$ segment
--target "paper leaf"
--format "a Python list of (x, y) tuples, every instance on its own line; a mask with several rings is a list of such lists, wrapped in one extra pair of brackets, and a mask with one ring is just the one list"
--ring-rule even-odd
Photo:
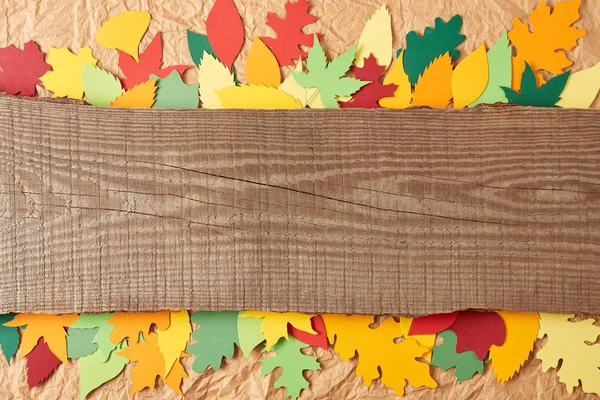
[(239, 86), (231, 86), (217, 92), (218, 97), (223, 109), (290, 109), (303, 108), (303, 106), (297, 99), (290, 95), (273, 87), (257, 85), (243, 85)]
[(345, 53), (328, 63), (324, 52), (315, 36), (313, 46), (309, 52), (307, 61), (308, 73), (300, 72), (292, 72), (297, 83), (304, 88), (317, 88), (320, 93), (323, 105), (328, 108), (340, 108), (336, 98), (339, 97), (352, 95), (362, 87), (368, 83), (357, 80), (353, 78), (343, 77), (348, 71), (353, 63), (356, 47)]
[(262, 323), (262, 319), (248, 318), (238, 318), (237, 325), (239, 344), (240, 349), (246, 358), (248, 358), (253, 350), (260, 344), (266, 340), (261, 330)]
[(488, 62), (485, 45), (481, 44), (475, 51), (470, 54), (459, 63), (452, 74), (452, 92), (454, 100), (454, 108), (464, 108), (478, 99), (483, 93), (488, 85), (489, 77), (489, 71)]
[(282, 339), (275, 344), (272, 349), (275, 353), (274, 357), (262, 359), (261, 375), (264, 376), (270, 374), (277, 368), (281, 368), (281, 375), (274, 381), (274, 388), (280, 388), (282, 387), (286, 389), (286, 398), (290, 396), (294, 399), (298, 398), (302, 390), (310, 388), (308, 382), (303, 375), (303, 371), (310, 370), (315, 371), (320, 369), (320, 364), (316, 361), (317, 357), (303, 354), (300, 349), (307, 347), (304, 343), (291, 337), (287, 340)]
[(303, 343), (313, 346), (322, 348), (328, 351), (328, 343), (325, 325), (323, 320), (321, 316), (319, 315), (312, 317), (311, 324), (313, 331), (317, 332), (317, 335), (313, 334), (303, 331), (292, 326), (288, 324), (288, 333), (293, 337)]
[(208, 16), (206, 23), (207, 36), (211, 46), (219, 61), (230, 69), (239, 53), (244, 42), (244, 27), (240, 16), (232, 0), (216, 0)]
[(429, 362), (431, 361), (432, 355), (432, 350), (435, 344), (436, 338), (436, 334), (421, 334), (411, 335), (409, 334), (411, 326), (414, 321), (414, 318), (400, 317), (400, 325), (403, 335), (403, 336), (413, 338), (420, 346), (428, 348), (427, 352), (423, 354), (422, 358)]
[(114, 100), (110, 105), (110, 107), (135, 108), (151, 108), (154, 103), (156, 88), (156, 80), (151, 80), (133, 87)]
[(458, 312), (438, 314), (414, 318), (410, 326), (408, 334), (412, 335), (431, 334), (436, 334), (448, 329), (456, 320), (458, 316)]
[(412, 99), (412, 89), (409, 78), (404, 69), (403, 62), (403, 57), (399, 56), (391, 70), (388, 73), (384, 79), (383, 83), (384, 85), (395, 84), (397, 87), (394, 92), (393, 96), (380, 99), (379, 104), (381, 107), (395, 109), (404, 109), (410, 106)]
[[(144, 336), (147, 342), (137, 342), (122, 350), (115, 353), (127, 358), (131, 362), (136, 362), (131, 371), (132, 385), (130, 389), (130, 395), (140, 391), (147, 387), (151, 389), (154, 388), (157, 376), (161, 376), (167, 385), (173, 389), (178, 395), (183, 396), (180, 388), (182, 379), (188, 377), (178, 360), (169, 373), (165, 373), (165, 361), (158, 344), (158, 335), (154, 333), (150, 333)], [(181, 356), (187, 356), (183, 352)]]
[(295, 60), (306, 58), (307, 54), (299, 46), (311, 47), (313, 43), (313, 35), (306, 34), (301, 31), (304, 27), (317, 21), (318, 17), (308, 14), (308, 10), (310, 6), (307, 0), (299, 0), (294, 3), (288, 1), (285, 6), (286, 10), (286, 18), (280, 18), (274, 13), (268, 13), (266, 23), (276, 32), (276, 38), (266, 37), (261, 37), (264, 43), (271, 49), (277, 60), (280, 66), (292, 66)]
[(430, 66), (426, 68), (423, 74), (419, 79), (415, 87), (413, 95), (412, 105), (417, 106), (427, 106), (435, 108), (444, 108), (448, 106), (452, 98), (452, 61), (450, 55), (447, 53), (432, 62)]
[(108, 107), (113, 100), (120, 96), (123, 92), (119, 79), (117, 78), (109, 72), (89, 64), (84, 64), (83, 68), (82, 79), (83, 87), (86, 97), (86, 101), (91, 105), (103, 107)]
[(483, 361), (477, 358), (476, 354), (472, 351), (468, 351), (457, 353), (456, 348), (457, 338), (455, 333), (451, 331), (443, 331), (437, 335), (443, 339), (443, 344), (433, 347), (433, 356), (431, 365), (438, 367), (445, 371), (455, 367), (454, 374), (460, 382), (470, 379), (477, 373), (483, 374), (484, 366)]
[(234, 345), (239, 345), (238, 332), (238, 318), (239, 312), (224, 311), (222, 312), (197, 312), (191, 315), (192, 321), (201, 326), (193, 332), (192, 336), (197, 342), (189, 346), (188, 352), (197, 357), (192, 367), (194, 372), (201, 373), (205, 371), (210, 365), (215, 371), (220, 368), (223, 358), (231, 359), (234, 354)]
[[(113, 379), (120, 374), (128, 363), (128, 359), (117, 354), (112, 354), (107, 360), (99, 349), (94, 353), (85, 357), (79, 359), (78, 364), (79, 368), (80, 390), (80, 399), (85, 399), (88, 394), (105, 383)], [(125, 347), (124, 343), (114, 347), (117, 351), (121, 351)]]
[[(515, 47), (517, 55), (512, 59), (512, 88), (517, 91), (526, 63), (530, 64), (534, 72), (545, 70), (554, 74), (559, 74), (566, 68), (573, 64), (564, 51), (569, 51), (577, 46), (577, 41), (585, 35), (587, 31), (571, 26), (580, 18), (579, 11), (581, 0), (573, 0), (562, 2), (557, 2), (552, 13), (549, 6), (542, 0), (538, 6), (529, 16), (533, 31), (529, 30), (529, 25), (515, 18), (513, 29), (508, 33), (508, 37)], [(538, 84), (543, 82), (542, 76), (538, 74), (537, 79)]]
[(99, 328), (91, 329), (84, 329), (70, 328), (66, 339), (67, 341), (67, 355), (69, 359), (79, 359), (90, 355), (97, 351), (98, 348), (98, 344), (93, 343), (93, 341), (98, 332)]
[(164, 358), (164, 371), (168, 374), (180, 358), (182, 353), (186, 350), (192, 330), (189, 313), (185, 310), (181, 311), (170, 311), (170, 324), (166, 330), (157, 329), (157, 344)]
[(199, 34), (189, 30), (187, 30), (187, 35), (188, 47), (190, 54), (195, 66), (199, 66), (201, 63), (203, 58), (204, 52), (206, 52), (216, 58), (216, 56), (211, 46), (207, 36), (202, 34)]
[(510, 47), (506, 30), (491, 49), (487, 52), (487, 56), (489, 72), (489, 79), (487, 87), (480, 97), (474, 102), (469, 105), (470, 108), (480, 104), (485, 104), (506, 103), (508, 101), (502, 87), (510, 87), (512, 80), (512, 47)]
[(77, 314), (59, 315), (37, 314), (17, 314), (12, 320), (4, 323), (4, 326), (15, 327), (26, 326), (22, 331), (20, 359), (29, 354), (38, 343), (39, 339), (43, 337), (49, 348), (63, 363), (67, 363), (67, 359), (66, 338), (67, 334), (64, 327), (69, 326), (77, 320)]
[(363, 67), (352, 66), (351, 71), (354, 76), (364, 82), (370, 82), (358, 90), (353, 96), (351, 101), (341, 103), (342, 108), (381, 108), (378, 102), (381, 98), (393, 96), (398, 86), (394, 84), (383, 85), (379, 81), (381, 76), (387, 67), (378, 65), (376, 58), (372, 55), (363, 60)]
[(250, 85), (261, 85), (278, 88), (281, 82), (281, 74), (277, 60), (273, 54), (269, 49), (259, 38), (255, 37), (251, 48), (246, 59), (245, 70), (247, 80)]
[(45, 73), (40, 79), (46, 89), (53, 92), (53, 97), (65, 97), (82, 100), (83, 94), (83, 84), (81, 78), (84, 64), (89, 64), (96, 67), (97, 61), (92, 55), (92, 51), (90, 47), (80, 48), (77, 55), (73, 54), (66, 48), (55, 48), (50, 46), (48, 52), (48, 63), (52, 66), (53, 70)]
[(108, 48), (120, 50), (130, 55), (135, 61), (139, 61), (138, 51), (140, 42), (146, 31), (152, 18), (148, 12), (132, 11), (125, 11), (120, 14), (109, 19), (99, 28), (96, 37), (96, 42), (101, 45)]
[[(299, 85), (296, 81), (293, 74), (288, 75), (280, 85), (278, 89), (292, 96), (298, 100), (304, 107), (314, 95), (317, 89), (313, 88), (311, 89), (307, 89)], [(299, 59), (296, 66), (294, 70), (296, 72), (303, 72), (302, 61)]]
[(467, 37), (459, 33), (463, 24), (463, 18), (459, 15), (455, 15), (447, 23), (440, 18), (436, 18), (434, 28), (426, 27), (424, 31), (424, 35), (421, 37), (414, 31), (409, 32), (406, 36), (406, 49), (404, 52), (404, 68), (409, 77), (411, 84), (415, 85), (428, 66), (441, 56), (449, 53), (452, 60), (456, 60), (460, 56), (460, 51), (456, 49)]
[(131, 312), (121, 312), (113, 314), (108, 318), (107, 322), (114, 325), (114, 329), (110, 332), (110, 339), (113, 344), (120, 344), (124, 339), (128, 338), (132, 343), (137, 341), (140, 333), (142, 333), (144, 339), (148, 340), (148, 335), (152, 325), (156, 325), (157, 329), (164, 331), (170, 326), (170, 311), (162, 311), (153, 313)]
[(11, 360), (17, 349), (19, 345), (20, 339), (19, 334), (17, 328), (13, 327), (4, 326), (5, 323), (13, 320), (16, 314), (9, 313), (7, 314), (0, 314), (0, 344), (3, 353), (9, 365), (11, 364)]
[(418, 345), (414, 339), (408, 338), (397, 344), (393, 340), (401, 336), (400, 324), (395, 322), (392, 318), (387, 318), (376, 330), (369, 327), (374, 321), (374, 317), (355, 315), (351, 316), (332, 314), (322, 315), (330, 342), (343, 361), (347, 361), (352, 358), (358, 353), (358, 364), (356, 370), (357, 376), (362, 376), (366, 385), (370, 386), (372, 381), (380, 376), (379, 369), (381, 370), (381, 382), (394, 390), (399, 397), (403, 395), (407, 380), (414, 387), (426, 386), (432, 388), (438, 387), (436, 383), (431, 377), (429, 371), (429, 365), (416, 360), (417, 357), (422, 357), (429, 349)]
[(600, 394), (600, 344), (589, 345), (585, 342), (595, 343), (600, 333), (600, 327), (594, 325), (594, 318), (574, 323), (569, 321), (575, 315), (559, 315), (540, 313), (540, 326), (538, 338), (546, 336), (548, 340), (542, 349), (537, 352), (537, 358), (542, 361), (542, 369), (544, 373), (551, 368), (557, 368), (561, 359), (562, 363), (557, 373), (560, 381), (565, 384), (568, 393), (572, 393), (574, 388), (578, 386), (580, 381), (582, 389), (586, 393)]
[(150, 80), (155, 80), (157, 85), (155, 100), (152, 108), (198, 108), (199, 104), (199, 84), (190, 85), (186, 85), (177, 71), (173, 71), (165, 78), (161, 78), (156, 75), (150, 75)]
[(500, 382), (504, 383), (514, 376), (528, 359), (533, 348), (539, 329), (539, 314), (535, 313), (526, 313), (507, 311), (498, 311), (506, 326), (506, 339), (502, 346), (491, 345), (489, 355), (494, 373)]
[(199, 93), (203, 108), (212, 109), (219, 109), (223, 107), (216, 92), (231, 86), (235, 86), (235, 81), (233, 75), (226, 66), (225, 66), (209, 53), (205, 53), (198, 69)]
[(114, 325), (108, 323), (108, 319), (115, 313), (106, 313), (102, 314), (80, 314), (77, 320), (74, 324), (70, 325), (70, 329), (80, 329), (93, 330), (97, 329), (97, 333), (92, 342), (98, 345), (98, 350), (103, 356), (103, 362), (107, 361), (111, 354), (117, 346), (110, 339), (110, 334), (114, 328)]
[(555, 104), (558, 106), (564, 108), (589, 108), (597, 97), (600, 90), (600, 62), (593, 67), (571, 74), (561, 95), (561, 99)]
[(448, 328), (457, 335), (457, 341), (456, 352), (461, 353), (470, 350), (474, 352), (480, 360), (484, 359), (492, 345), (500, 346), (505, 342), (506, 334), (506, 328), (503, 320), (496, 312), (460, 311), (455, 322)]
[(124, 52), (119, 50), (119, 67), (125, 76), (121, 81), (124, 89), (128, 90), (140, 84), (149, 80), (150, 75), (155, 75), (161, 78), (165, 78), (175, 70), (181, 75), (192, 66), (182, 65), (170, 66), (166, 68), (161, 68), (163, 50), (162, 47), (161, 33), (158, 32), (140, 56), (138, 60), (133, 58)]
[(531, 67), (527, 63), (521, 82), (520, 93), (508, 88), (502, 88), (506, 96), (510, 103), (526, 106), (545, 107), (556, 107), (556, 103), (558, 102), (568, 80), (570, 75), (570, 70), (553, 78), (538, 88), (534, 73)]
[(288, 324), (312, 334), (318, 334), (312, 328), (311, 319), (314, 315), (289, 312), (289, 313), (264, 312), (260, 311), (246, 311), (240, 314), (240, 318), (251, 318), (262, 319), (261, 330), (265, 337), (266, 341), (266, 350), (269, 350), (282, 338), (288, 339)]
[(18, 95), (31, 97), (35, 95), (36, 84), (41, 84), (40, 77), (50, 70), (50, 66), (45, 61), (45, 54), (41, 52), (38, 45), (34, 41), (30, 41), (24, 44), (23, 50), (18, 49), (12, 45), (4, 48), (0, 48), (0, 90), (12, 95)]
[(355, 65), (360, 68), (363, 67), (365, 59), (374, 55), (377, 64), (384, 67), (385, 72), (391, 63), (393, 51), (392, 44), (392, 25), (390, 12), (385, 5), (382, 5), (371, 17), (367, 22), (359, 39), (358, 44), (357, 51), (355, 55)]
[(51, 351), (49, 346), (42, 337), (40, 337), (31, 351), (25, 356), (27, 368), (27, 380), (29, 388), (31, 389), (43, 382), (56, 370), (61, 363), (61, 360)]

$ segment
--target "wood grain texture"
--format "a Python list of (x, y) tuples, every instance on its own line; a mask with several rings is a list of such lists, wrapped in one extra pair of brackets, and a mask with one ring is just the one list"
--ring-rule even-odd
[(0, 96), (0, 311), (85, 312), (124, 310), (192, 309), (196, 310), (247, 309), (313, 312), (426, 314), (473, 307), (556, 312), (592, 312), (600, 310), (600, 144), (600, 112), (595, 110), (556, 110), (507, 107), (454, 111), (419, 109), (400, 111), (341, 110), (261, 111), (149, 110), (102, 109), (79, 105)]

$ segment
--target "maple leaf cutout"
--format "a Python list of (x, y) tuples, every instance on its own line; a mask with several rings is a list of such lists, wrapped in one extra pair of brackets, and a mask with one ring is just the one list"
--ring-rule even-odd
[(339, 353), (342, 361), (347, 361), (352, 358), (358, 353), (358, 363), (356, 369), (357, 376), (362, 376), (365, 384), (369, 386), (373, 380), (380, 376), (379, 369), (381, 370), (381, 382), (387, 386), (394, 389), (398, 397), (403, 395), (407, 380), (414, 388), (423, 386), (434, 388), (438, 386), (430, 375), (429, 365), (416, 360), (416, 358), (421, 357), (431, 349), (420, 345), (412, 338), (406, 338), (401, 342), (397, 344), (393, 341), (401, 335), (401, 326), (391, 318), (387, 318), (378, 328), (374, 329), (369, 327), (374, 321), (374, 317), (354, 315), (350, 316), (335, 314), (326, 314), (321, 316), (325, 323), (328, 338), (330, 343), (334, 344), (334, 350)]
[(158, 32), (140, 56), (138, 62), (131, 56), (124, 51), (118, 50), (119, 55), (119, 59), (118, 63), (121, 70), (126, 77), (120, 80), (124, 89), (128, 90), (141, 83), (149, 80), (150, 75), (156, 75), (161, 78), (166, 78), (172, 71), (176, 70), (181, 75), (192, 66), (184, 65), (180, 65), (170, 66), (166, 68), (161, 68), (163, 48), (162, 50), (161, 32)]
[(8, 322), (4, 323), (4, 326), (17, 327), (26, 325), (22, 332), (21, 349), (20, 359), (26, 356), (35, 348), (38, 343), (39, 339), (43, 337), (49, 348), (58, 359), (64, 363), (68, 362), (67, 353), (66, 332), (65, 327), (75, 323), (78, 317), (77, 314), (59, 315), (37, 314), (17, 314), (14, 319)]
[(113, 344), (118, 344), (127, 338), (132, 342), (136, 342), (141, 332), (146, 341), (151, 327), (154, 323), (159, 331), (166, 331), (170, 324), (170, 315), (169, 311), (163, 311), (154, 313), (126, 312), (115, 313), (108, 318), (107, 323), (115, 325), (110, 334), (110, 339)]
[(279, 313), (273, 312), (247, 311), (240, 314), (240, 317), (245, 318), (258, 318), (263, 320), (261, 326), (261, 333), (263, 333), (266, 340), (266, 350), (269, 350), (282, 338), (288, 339), (288, 324), (289, 324), (299, 329), (312, 334), (318, 334), (312, 329), (311, 319), (314, 315), (295, 313)]
[(506, 329), (504, 321), (496, 312), (460, 311), (455, 321), (448, 329), (457, 335), (456, 353), (461, 353), (470, 350), (474, 352), (480, 360), (484, 360), (491, 346), (494, 345), (500, 346), (504, 344), (506, 336)]
[(572, 393), (574, 387), (578, 386), (580, 380), (583, 392), (600, 394), (600, 344), (589, 345), (585, 342), (594, 343), (600, 334), (600, 327), (594, 325), (595, 319), (588, 319), (578, 322), (570, 322), (569, 319), (573, 318), (575, 314), (567, 315), (560, 315), (540, 313), (540, 327), (538, 335), (540, 339), (547, 335), (548, 342), (537, 353), (537, 358), (542, 361), (542, 369), (544, 373), (551, 368), (557, 368), (561, 359), (562, 363), (557, 373), (560, 381), (565, 384), (568, 392)]
[(398, 86), (395, 84), (381, 84), (379, 80), (382, 75), (386, 70), (386, 66), (381, 66), (377, 63), (377, 59), (371, 54), (368, 58), (364, 59), (364, 63), (363, 67), (352, 66), (351, 72), (358, 80), (371, 82), (361, 88), (352, 96), (352, 100), (347, 102), (340, 102), (341, 108), (382, 108), (378, 103), (380, 99), (393, 96)]
[(47, 343), (40, 337), (36, 345), (30, 353), (26, 355), (27, 371), (27, 380), (29, 388), (31, 389), (43, 382), (56, 370), (61, 363), (61, 361), (50, 349)]
[(193, 314), (191, 318), (194, 323), (199, 325), (199, 328), (194, 331), (192, 337), (197, 341), (188, 347), (188, 353), (197, 356), (192, 367), (194, 372), (201, 373), (206, 371), (210, 365), (215, 371), (219, 369), (222, 363), (223, 358), (229, 359), (233, 357), (236, 345), (240, 346), (240, 342), (238, 334), (238, 320), (239, 312), (225, 311), (220, 312), (197, 312)]
[[(545, 70), (554, 74), (559, 74), (566, 68), (573, 64), (564, 51), (569, 51), (576, 47), (579, 39), (586, 35), (586, 31), (572, 26), (580, 17), (579, 12), (581, 0), (574, 0), (556, 3), (553, 12), (544, 0), (542, 0), (538, 7), (530, 14), (529, 18), (533, 28), (533, 33), (529, 29), (528, 24), (521, 21), (517, 18), (514, 19), (514, 28), (509, 32), (508, 37), (517, 50), (517, 54), (513, 58), (513, 68), (512, 89), (518, 90), (522, 74), (525, 69), (525, 61), (529, 64), (536, 73), (541, 70)], [(541, 74), (535, 74), (539, 85), (544, 82)]]
[(11, 45), (5, 48), (0, 48), (0, 90), (12, 95), (34, 96), (36, 84), (41, 84), (39, 78), (52, 69), (45, 61), (45, 54), (41, 52), (37, 44), (32, 41), (28, 41), (24, 46), (23, 50), (19, 50), (15, 46)]
[[(299, 57), (303, 59), (307, 57), (307, 53), (300, 48), (300, 46), (311, 47), (313, 43), (313, 35), (302, 33), (304, 27), (317, 21), (318, 17), (308, 14), (308, 10), (311, 5), (305, 0), (299, 0), (295, 3), (287, 2), (285, 7), (286, 9), (286, 18), (280, 18), (274, 13), (268, 13), (266, 22), (276, 33), (277, 38), (267, 37), (261, 37), (264, 43), (270, 48), (277, 59), (280, 66), (292, 66)], [(317, 34), (318, 39), (323, 35)]]

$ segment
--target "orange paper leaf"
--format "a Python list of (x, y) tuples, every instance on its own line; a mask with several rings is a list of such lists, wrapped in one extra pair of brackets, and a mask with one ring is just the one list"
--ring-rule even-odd
[(249, 84), (269, 86), (277, 88), (279, 87), (281, 80), (281, 74), (277, 60), (269, 48), (264, 44), (262, 40), (255, 36), (253, 43), (246, 60), (245, 71), (247, 80)]
[(127, 91), (113, 101), (110, 105), (112, 107), (135, 108), (151, 108), (154, 103), (154, 99), (156, 90), (156, 80), (151, 80), (140, 84)]
[(152, 324), (156, 324), (158, 330), (166, 331), (170, 324), (170, 315), (169, 311), (163, 311), (154, 313), (140, 313), (122, 312), (114, 314), (108, 319), (108, 323), (115, 325), (114, 329), (110, 332), (110, 340), (115, 344), (121, 343), (125, 338), (129, 338), (131, 343), (137, 342), (140, 331), (146, 340), (151, 328)]
[(418, 80), (414, 90), (412, 106), (427, 106), (435, 108), (446, 108), (452, 99), (452, 75), (453, 71), (452, 62), (452, 58), (448, 52), (435, 60), (426, 68), (423, 74)]

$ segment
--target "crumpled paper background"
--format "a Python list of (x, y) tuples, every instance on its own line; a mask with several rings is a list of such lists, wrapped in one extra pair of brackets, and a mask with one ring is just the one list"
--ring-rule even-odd
[[(164, 51), (163, 64), (192, 64), (187, 48), (186, 29), (205, 34), (205, 22), (214, 0), (109, 0), (101, 2), (86, 0), (5, 0), (0, 13), (0, 48), (12, 43), (19, 47), (29, 40), (35, 40), (45, 52), (50, 45), (56, 47), (68, 46), (72, 51), (90, 44), (101, 67), (119, 74), (116, 51), (103, 48), (95, 43), (94, 36), (103, 21), (125, 10), (148, 10), (153, 18), (148, 33), (142, 43), (142, 50), (158, 30), (162, 31)], [(405, 34), (414, 28), (420, 32), (439, 15), (446, 20), (458, 13), (464, 17), (463, 33), (468, 37), (462, 48), (469, 53), (483, 41), (489, 46), (507, 29), (511, 29), (513, 17), (525, 18), (539, 0), (395, 0), (385, 2), (392, 11), (395, 37), (394, 48), (403, 47)], [(428, 399), (433, 397), (443, 399), (562, 399), (568, 396), (564, 385), (559, 382), (555, 372), (541, 373), (541, 361), (530, 359), (516, 378), (503, 385), (497, 382), (488, 364), (483, 374), (459, 385), (451, 372), (445, 373), (435, 369), (434, 378), (440, 385), (437, 389), (407, 389), (406, 399)], [(285, 399), (284, 390), (272, 388), (273, 375), (261, 378), (258, 350), (247, 361), (238, 351), (232, 360), (227, 360), (220, 370), (197, 374), (191, 372), (191, 359), (185, 359), (184, 363), (191, 376), (184, 381), (183, 389), (188, 399), (231, 399), (236, 398)], [(324, 33), (324, 47), (331, 57), (351, 48), (357, 40), (366, 21), (383, 0), (309, 0), (313, 5), (311, 13), (321, 18), (306, 31)], [(319, 349), (317, 354), (323, 366), (323, 371), (306, 373), (311, 383), (311, 390), (303, 392), (301, 399), (396, 399), (394, 392), (377, 381), (368, 389), (355, 374), (356, 361), (342, 363), (338, 356)], [(34, 399), (79, 399), (78, 369), (74, 360), (67, 366), (61, 365), (48, 381), (30, 391), (26, 383), (25, 360), (19, 358), (9, 368), (4, 358), (0, 357), (0, 398)], [(587, 29), (587, 35), (569, 56), (575, 62), (574, 71), (590, 67), (600, 60), (600, 8), (597, 0), (583, 0), (581, 8), (582, 19), (575, 25)], [(247, 39), (241, 57), (235, 62), (239, 78), (243, 81), (243, 64), (253, 36), (273, 35), (271, 29), (265, 25), (266, 13), (270, 11), (283, 15), (285, 0), (234, 0), (245, 22)], [(132, 366), (128, 365), (126, 372), (94, 392), (90, 399), (127, 399), (130, 382), (128, 376)], [(136, 395), (136, 399), (177, 399), (176, 394), (159, 382), (155, 391), (145, 391)], [(187, 83), (196, 81), (195, 71), (191, 70), (185, 76)], [(584, 394), (577, 388), (572, 398), (596, 398)], [(600, 109), (600, 98), (593, 106)], [(49, 94), (41, 89), (42, 96)]]
[[(61, 47), (66, 46), (72, 50), (91, 44), (95, 57), (100, 60), (99, 66), (119, 74), (116, 51), (103, 48), (95, 43), (94, 37), (97, 30), (105, 20), (125, 10), (148, 10), (153, 17), (148, 33), (142, 42), (142, 50), (159, 30), (163, 33), (164, 56), (163, 63), (168, 65), (183, 64), (192, 64), (187, 47), (186, 29), (206, 34), (205, 21), (215, 0), (105, 0), (101, 2), (86, 0), (3, 0), (6, 5), (0, 12), (0, 48), (12, 43), (19, 47), (29, 40), (34, 40), (40, 44), (43, 51), (47, 51), (48, 46)], [(335, 0), (310, 0), (312, 13), (320, 18), (318, 22), (308, 27), (307, 32), (321, 32), (325, 34), (322, 42), (329, 56), (337, 55), (350, 48), (356, 43), (367, 20), (382, 3), (386, 4), (392, 12), (395, 49), (404, 47), (406, 33), (413, 29), (422, 33), (425, 27), (433, 24), (434, 19), (439, 16), (446, 20), (459, 13), (464, 19), (463, 32), (468, 38), (461, 48), (468, 54), (484, 41), (489, 48), (505, 30), (512, 29), (514, 17), (525, 19), (531, 10), (538, 4), (539, 0)], [(240, 80), (245, 81), (243, 65), (254, 36), (274, 36), (273, 31), (265, 23), (267, 12), (275, 12), (283, 17), (286, 0), (234, 0), (245, 24), (246, 41), (241, 55), (236, 62), (236, 71)], [(568, 55), (575, 63), (573, 71), (588, 68), (600, 61), (600, 8), (597, 0), (582, 0), (580, 11), (582, 18), (575, 26), (587, 29), (587, 36), (579, 41), (579, 46)], [(193, 70), (186, 73), (185, 80), (189, 83), (195, 82), (197, 74)], [(600, 108), (600, 99), (596, 99), (593, 107)], [(554, 4), (556, 0), (549, 0), (547, 4)]]

